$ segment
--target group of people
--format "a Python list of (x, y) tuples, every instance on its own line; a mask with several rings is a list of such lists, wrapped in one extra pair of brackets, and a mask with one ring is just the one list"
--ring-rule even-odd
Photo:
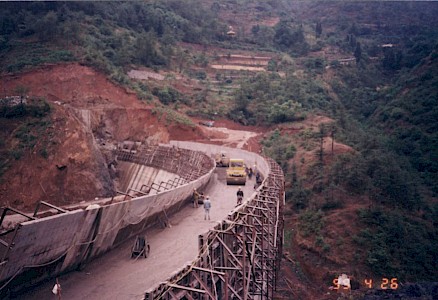
[(248, 176), (249, 179), (251, 180), (253, 174), (253, 170), (250, 166), (249, 168), (247, 167), (246, 167), (246, 172)]
[[(193, 207), (198, 209), (199, 205), (199, 204), (203, 204), (204, 210), (205, 211), (204, 220), (210, 220), (210, 216), (211, 202), (209, 196), (205, 196), (202, 192), (198, 192), (196, 188), (193, 191)], [(236, 192), (237, 200), (237, 206), (241, 205), (243, 203), (244, 193), (240, 187), (239, 186), (237, 193)], [(258, 187), (261, 184), (262, 180), (261, 176), (259, 172), (256, 172), (256, 182), (254, 186), (254, 189)], [(248, 176), (251, 178), (253, 172), (251, 168), (249, 168)]]
[(257, 170), (256, 166), (254, 166), (254, 169), (250, 167), (246, 167), (246, 172), (248, 176), (248, 179), (251, 180), (253, 175), (254, 173), (256, 178), (256, 183), (254, 185), (254, 189), (256, 189), (262, 182), (262, 178), (260, 174)]
[[(204, 220), (210, 220), (210, 214), (211, 204), (210, 197), (208, 196), (204, 196), (204, 194), (197, 191), (196, 187), (193, 191), (193, 204), (194, 208), (198, 208), (200, 203), (204, 204), (203, 205), (204, 211), (205, 212), (204, 216)], [(237, 193), (236, 192), (237, 198), (237, 206), (241, 205), (243, 201), (244, 194), (241, 188), (239, 186)]]

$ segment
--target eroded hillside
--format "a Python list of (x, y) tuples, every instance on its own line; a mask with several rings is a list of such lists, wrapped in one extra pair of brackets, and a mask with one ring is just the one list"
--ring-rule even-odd
[(45, 67), (18, 75), (8, 75), (1, 78), (5, 95), (15, 95), (17, 86), (25, 86), (28, 90), (27, 94), (29, 98), (46, 98), (52, 110), (43, 119), (30, 116), (20, 118), (0, 119), (2, 123), (2, 135), (5, 141), (2, 145), (4, 155), (8, 155), (8, 168), (3, 175), (0, 185), (0, 196), (3, 205), (10, 205), (19, 209), (33, 209), (37, 201), (44, 200), (56, 205), (64, 205), (114, 195), (115, 189), (108, 166), (111, 158), (103, 156), (101, 149), (116, 147), (117, 143), (126, 140), (141, 141), (151, 143), (166, 142), (170, 139), (196, 139), (204, 137), (202, 131), (196, 126), (188, 126), (167, 122), (148, 105), (140, 101), (135, 94), (110, 82), (105, 76), (87, 67), (76, 64), (63, 64)]

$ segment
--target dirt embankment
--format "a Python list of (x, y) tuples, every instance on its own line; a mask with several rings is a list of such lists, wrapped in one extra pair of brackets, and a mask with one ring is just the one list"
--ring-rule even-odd
[[(151, 143), (166, 142), (172, 139), (182, 139), (195, 140), (204, 136), (199, 127), (184, 126), (177, 124), (168, 124), (153, 112), (152, 107), (140, 101), (134, 93), (112, 83), (103, 75), (90, 68), (76, 64), (64, 64), (44, 67), (37, 70), (15, 75), (6, 75), (1, 77), (3, 95), (15, 95), (17, 87), (21, 86), (27, 88), (29, 97), (43, 97), (49, 102), (52, 108), (47, 120), (49, 124), (42, 135), (50, 136), (49, 143), (44, 145), (45, 157), (40, 155), (42, 146), (38, 142), (29, 149), (25, 150), (22, 156), (18, 159), (9, 158), (9, 167), (2, 177), (0, 183), (0, 194), (1, 204), (25, 210), (33, 210), (37, 201), (44, 200), (56, 205), (63, 205), (109, 196), (115, 193), (112, 179), (104, 156), (101, 151), (102, 146), (108, 147), (124, 140), (146, 141)], [(30, 119), (3, 119), (2, 123), (5, 153), (21, 142), (15, 137), (18, 129), (28, 126)]]
[[(39, 143), (24, 152), (20, 159), (9, 158), (10, 166), (0, 179), (0, 204), (28, 211), (33, 209), (38, 201), (43, 200), (59, 206), (115, 195), (114, 175), (109, 172), (108, 163), (112, 160), (103, 149), (111, 149), (119, 142), (126, 140), (140, 141), (154, 144), (167, 142), (172, 139), (179, 140), (199, 141), (237, 146), (254, 151), (259, 151), (257, 140), (260, 129), (245, 127), (227, 120), (217, 120), (215, 128), (211, 129), (201, 126), (190, 126), (167, 122), (166, 117), (154, 111), (153, 106), (140, 101), (133, 92), (112, 83), (102, 74), (80, 64), (63, 64), (59, 65), (46, 66), (34, 71), (0, 77), (4, 95), (15, 95), (17, 87), (21, 86), (27, 88), (29, 97), (43, 97), (50, 103), (51, 113), (47, 118), (48, 125), (43, 134), (50, 137), (45, 145)], [(0, 119), (3, 130), (2, 135), (5, 139), (4, 152), (17, 146), (20, 142), (16, 137), (17, 131), (33, 121), (28, 119)], [(43, 147), (46, 152), (45, 158), (40, 154)]]

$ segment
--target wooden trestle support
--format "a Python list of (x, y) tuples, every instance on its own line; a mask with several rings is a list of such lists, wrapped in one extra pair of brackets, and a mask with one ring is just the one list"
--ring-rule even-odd
[(228, 218), (207, 233), (199, 236), (199, 255), (195, 261), (181, 270), (166, 282), (162, 283), (156, 288), (145, 293), (145, 300), (168, 299), (237, 299), (241, 300), (254, 299), (273, 299), (280, 267), (283, 243), (283, 231), (284, 223), (283, 218), (284, 196), (284, 176), (280, 167), (271, 158), (266, 158), (270, 165), (270, 172), (254, 198), (251, 199), (237, 211), (228, 216)]

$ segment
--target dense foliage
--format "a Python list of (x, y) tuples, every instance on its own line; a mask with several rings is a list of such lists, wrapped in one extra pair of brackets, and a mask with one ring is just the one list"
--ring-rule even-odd
[[(36, 37), (38, 42), (29, 44), (22, 44), (25, 48), (24, 55), (16, 62), (6, 66), (8, 71), (16, 71), (30, 64), (42, 63), (55, 60), (48, 57), (58, 57), (58, 61), (74, 59), (70, 49), (77, 48), (76, 59), (83, 59), (88, 63), (104, 71), (109, 75), (117, 72), (117, 67), (123, 67), (131, 63), (142, 64), (148, 66), (159, 66), (168, 64), (174, 50), (175, 42), (180, 41), (198, 43), (207, 43), (213, 40), (219, 40), (223, 38), (225, 31), (225, 26), (212, 17), (211, 13), (193, 1), (181, 1), (168, 0), (154, 3), (147, 2), (5, 2), (0, 3), (0, 56), (7, 56), (8, 51), (17, 48), (18, 38), (31, 37)], [(36, 47), (45, 49), (43, 45), (50, 45), (49, 50), (36, 52)], [(35, 58), (31, 60), (26, 53), (30, 51)], [(123, 81), (118, 74), (113, 74), (119, 81)]]
[(430, 221), (437, 218), (437, 206), (434, 211), (430, 211), (422, 218), (414, 218), (405, 216), (402, 212), (378, 208), (360, 211), (359, 216), (363, 225), (365, 227), (355, 239), (360, 246), (368, 250), (365, 254), (365, 261), (376, 274), (384, 276), (387, 274), (397, 274), (400, 279), (413, 281), (424, 280), (436, 280), (436, 274), (438, 266), (438, 238), (436, 230), (432, 229)]

